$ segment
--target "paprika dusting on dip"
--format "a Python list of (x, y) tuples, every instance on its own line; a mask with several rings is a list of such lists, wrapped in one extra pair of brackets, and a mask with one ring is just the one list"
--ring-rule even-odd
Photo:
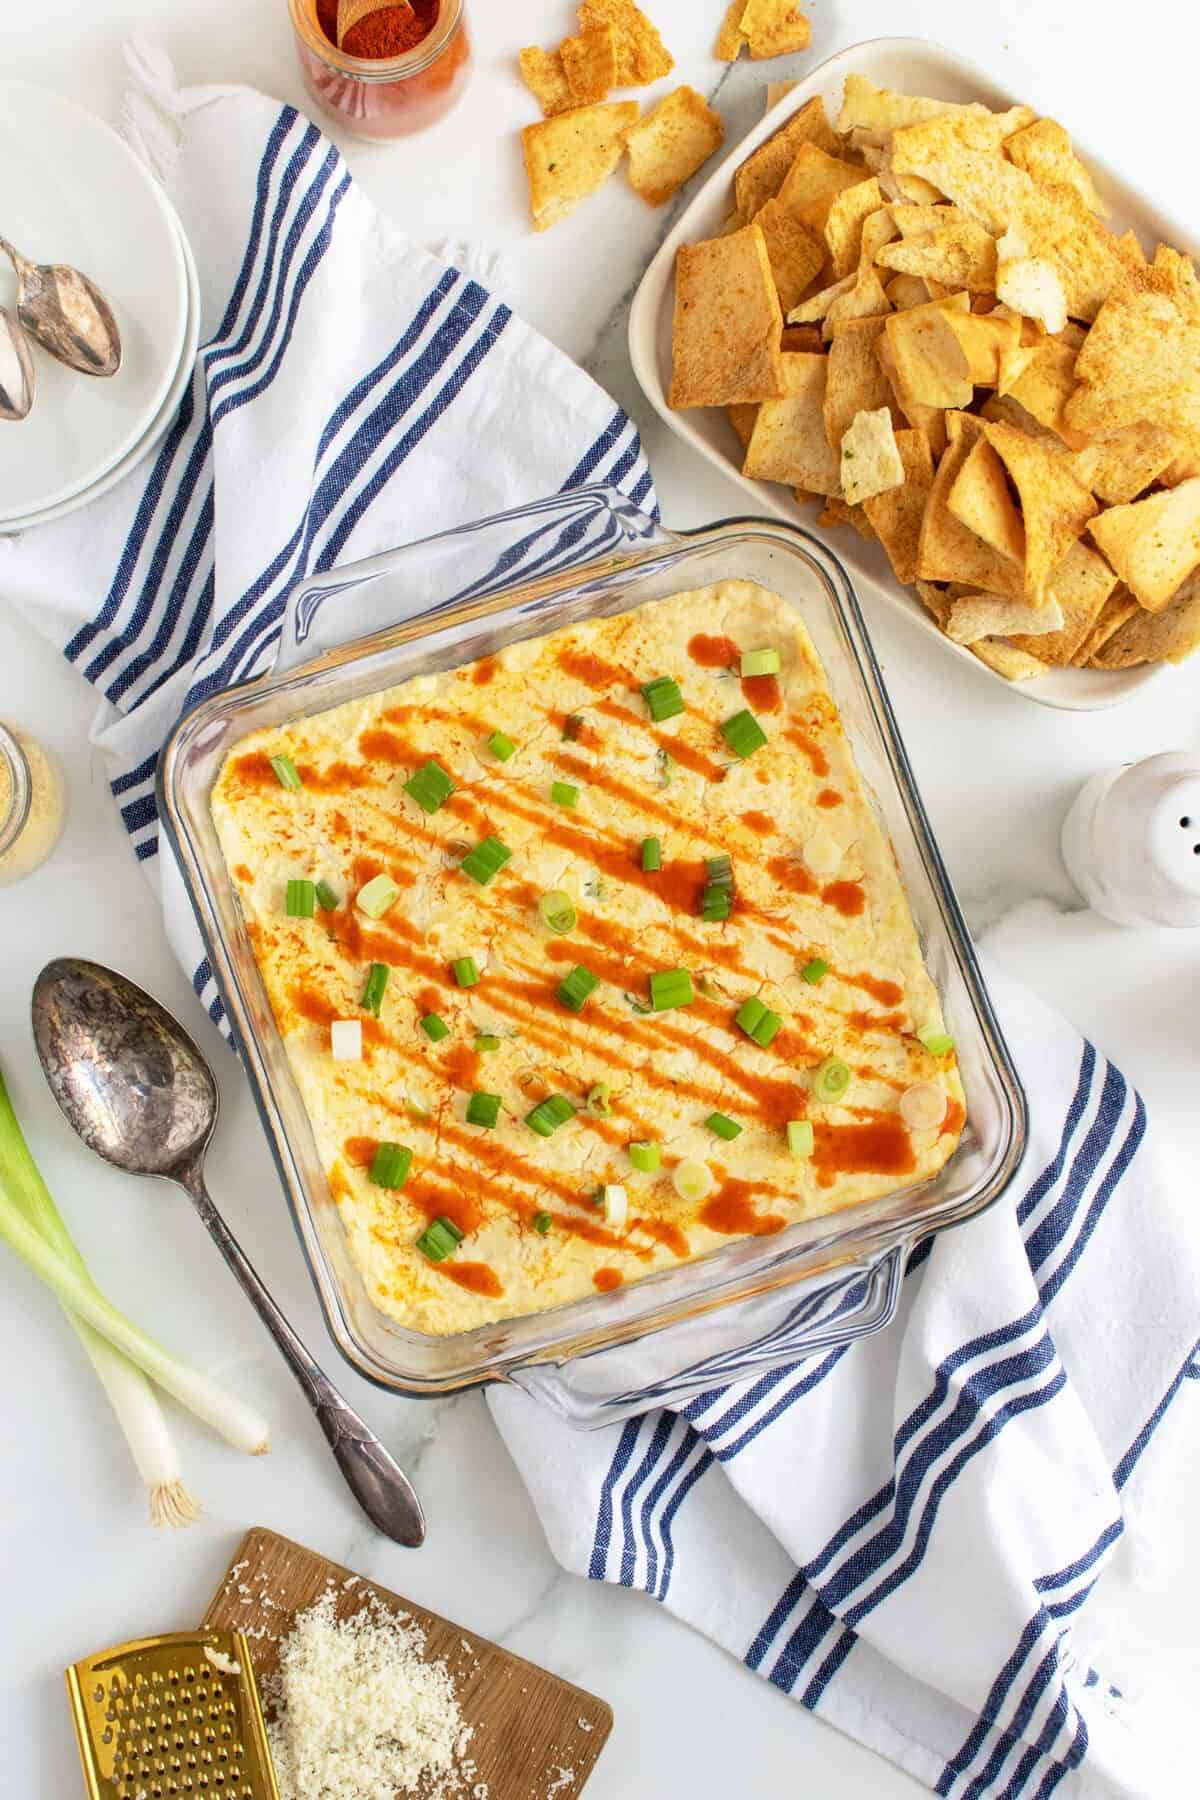
[(440, 118), (456, 101), (465, 86), (470, 59), (463, 0), (408, 0), (408, 4), (387, 4), (359, 14), (338, 45), (338, 0), (288, 0), (301, 69), (308, 90), (318, 104), (360, 136), (386, 140), (414, 132)]

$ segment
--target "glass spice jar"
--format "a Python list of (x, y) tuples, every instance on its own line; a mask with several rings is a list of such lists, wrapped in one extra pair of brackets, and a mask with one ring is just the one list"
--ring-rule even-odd
[(0, 725), (0, 885), (18, 882), (42, 864), (57, 844), (66, 817), (66, 796), (64, 779), (55, 759), (21, 731)]
[(393, 58), (365, 58), (348, 55), (332, 43), (318, 20), (316, 0), (289, 0), (289, 9), (304, 83), (316, 104), (356, 136), (378, 140), (394, 139), (419, 131), (443, 116), (457, 101), (468, 81), (470, 58), (464, 0), (441, 0), (432, 30), (412, 48)]

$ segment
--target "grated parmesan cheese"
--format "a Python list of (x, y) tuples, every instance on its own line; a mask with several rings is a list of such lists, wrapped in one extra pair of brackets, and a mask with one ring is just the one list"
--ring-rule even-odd
[(203, 1650), (204, 1658), (216, 1669), (220, 1672), (232, 1676), (238, 1676), (241, 1672), (241, 1665), (236, 1661), (215, 1648), (206, 1645)]
[(396, 1617), (372, 1595), (355, 1615), (339, 1621), (332, 1586), (299, 1616), (280, 1646), (278, 1674), (264, 1684), (264, 1698), (272, 1712), (267, 1728), (281, 1800), (373, 1800), (397, 1790), (431, 1800), (458, 1800), (470, 1791), (486, 1800), (486, 1792), (464, 1786), (477, 1770), (464, 1755), (473, 1732), (463, 1721), (452, 1678), (444, 1662), (424, 1660), (425, 1635), (411, 1619)]

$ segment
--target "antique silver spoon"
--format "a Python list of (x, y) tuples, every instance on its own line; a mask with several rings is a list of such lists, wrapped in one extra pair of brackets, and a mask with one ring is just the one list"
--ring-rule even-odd
[(18, 421), (26, 417), (32, 408), (35, 394), (35, 371), (27, 338), (17, 318), (4, 308), (0, 308), (0, 420)]
[(326, 1377), (287, 1322), (216, 1209), (203, 1182), (203, 1160), (218, 1117), (218, 1092), (211, 1069), (197, 1046), (165, 1008), (126, 977), (83, 959), (61, 958), (46, 965), (35, 983), (31, 1013), (35, 1043), (48, 1083), (66, 1119), (85, 1143), (107, 1161), (128, 1173), (164, 1176), (184, 1188), (308, 1398), (352, 1493), (379, 1531), (401, 1544), (415, 1548), (424, 1541), (425, 1523), (419, 1500), (400, 1467)]
[(79, 372), (101, 377), (113, 376), (121, 365), (122, 351), (120, 332), (109, 303), (96, 285), (83, 272), (66, 265), (36, 265), (21, 255), (9, 241), (0, 236), (0, 249), (9, 257), (18, 278), (17, 316), (24, 329), (57, 359)]

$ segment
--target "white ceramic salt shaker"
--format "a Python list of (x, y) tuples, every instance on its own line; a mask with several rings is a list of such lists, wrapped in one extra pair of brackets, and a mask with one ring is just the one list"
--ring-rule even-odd
[(1095, 776), (1082, 788), (1065, 820), (1061, 840), (1063, 858), (1071, 878), (1090, 906), (1113, 922), (1126, 925), (1156, 924), (1180, 927), (1200, 927), (1200, 753), (1170, 751)]

